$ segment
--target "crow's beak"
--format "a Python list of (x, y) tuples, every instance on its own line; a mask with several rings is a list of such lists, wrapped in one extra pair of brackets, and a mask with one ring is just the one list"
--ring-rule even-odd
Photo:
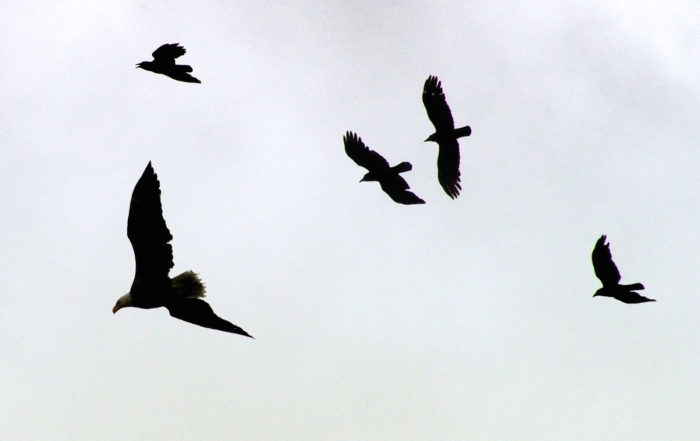
[(114, 306), (112, 311), (114, 312), (112, 313), (116, 313), (120, 308), (121, 310), (120, 306), (115, 304), (115, 306)]

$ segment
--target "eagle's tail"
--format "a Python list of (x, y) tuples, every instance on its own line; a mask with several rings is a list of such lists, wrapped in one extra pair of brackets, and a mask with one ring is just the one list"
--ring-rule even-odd
[(190, 299), (205, 297), (205, 287), (198, 275), (190, 270), (178, 275), (172, 279), (172, 286), (177, 296)]

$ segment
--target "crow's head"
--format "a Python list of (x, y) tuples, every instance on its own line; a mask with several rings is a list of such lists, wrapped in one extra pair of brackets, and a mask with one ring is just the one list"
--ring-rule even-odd
[(372, 173), (370, 172), (366, 173), (360, 181), (361, 182), (367, 182), (374, 181), (378, 181), (377, 177)]
[(428, 137), (428, 138), (424, 140), (424, 142), (428, 142), (430, 141), (434, 142), (438, 142), (438, 138), (437, 133), (433, 133), (433, 134)]

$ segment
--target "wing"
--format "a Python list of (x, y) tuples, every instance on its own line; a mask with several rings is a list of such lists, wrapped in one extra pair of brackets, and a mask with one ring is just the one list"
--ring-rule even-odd
[(171, 316), (203, 327), (209, 328), (242, 335), (254, 338), (241, 328), (217, 316), (209, 304), (203, 300), (199, 299), (179, 299), (167, 306)]
[(460, 170), (459, 172), (460, 158), (459, 145), (457, 139), (450, 139), (448, 140), (441, 140), (439, 144), (439, 150), (437, 162), (438, 172), (438, 179), (445, 192), (453, 199), (459, 195), (461, 189), (460, 180)]
[(409, 185), (400, 175), (396, 174), (395, 176), (388, 177), (380, 181), (380, 186), (385, 193), (390, 196), (393, 201), (406, 205), (421, 204), (426, 202), (409, 190)]
[(185, 48), (181, 46), (177, 43), (173, 44), (164, 44), (157, 49), (152, 53), (154, 60), (161, 61), (171, 60), (174, 64), (174, 59), (179, 57), (185, 54), (186, 52)]
[(645, 297), (636, 292), (625, 292), (627, 293), (620, 294), (615, 296), (616, 299), (622, 302), (630, 304), (634, 304), (648, 302), (655, 302), (656, 300)]
[(354, 162), (370, 171), (379, 170), (389, 168), (389, 164), (386, 159), (376, 152), (368, 148), (357, 134), (347, 131), (343, 139), (346, 153)]
[(435, 127), (436, 132), (445, 131), (449, 131), (454, 129), (454, 123), (452, 115), (441, 86), (441, 83), (436, 76), (429, 76), (425, 83), (422, 98), (429, 118)]
[[(179, 81), (185, 82), (196, 83), (201, 83), (201, 81), (188, 73), (192, 71), (192, 69), (190, 66), (182, 65), (174, 65), (174, 69), (164, 73), (169, 77)], [(182, 69), (187, 68), (189, 69)]]
[(173, 265), (173, 258), (172, 247), (169, 243), (172, 237), (166, 225), (162, 212), (159, 182), (150, 162), (149, 162), (133, 191), (128, 219), (127, 234), (134, 250), (136, 265), (135, 280), (146, 282), (168, 280), (168, 274)]
[(619, 271), (612, 259), (611, 253), (609, 248), (609, 244), (605, 244), (606, 236), (602, 235), (597, 241), (592, 254), (592, 261), (595, 273), (604, 286), (613, 286), (618, 285), (621, 278)]

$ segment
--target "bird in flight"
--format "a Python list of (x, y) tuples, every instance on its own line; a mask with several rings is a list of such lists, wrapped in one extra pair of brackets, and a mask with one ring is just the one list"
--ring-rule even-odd
[(368, 148), (357, 134), (347, 131), (343, 139), (346, 153), (354, 162), (368, 170), (360, 182), (373, 181), (378, 181), (383, 191), (391, 197), (391, 199), (398, 203), (408, 205), (426, 203), (420, 198), (409, 190), (409, 185), (399, 174), (405, 172), (412, 170), (412, 165), (408, 162), (403, 162), (391, 168), (388, 161), (378, 153)]
[(602, 283), (603, 287), (597, 290), (593, 297), (598, 296), (605, 296), (612, 297), (624, 303), (641, 303), (655, 301), (657, 300), (647, 298), (634, 291), (644, 289), (643, 283), (637, 283), (626, 285), (619, 284), (621, 276), (617, 267), (613, 261), (609, 247), (609, 243), (606, 243), (606, 235), (602, 235), (597, 241), (592, 254), (592, 261), (595, 273)]
[(186, 271), (171, 279), (168, 272), (174, 265), (171, 241), (172, 237), (163, 217), (160, 196), (160, 185), (150, 161), (133, 190), (127, 226), (127, 235), (133, 247), (136, 264), (135, 275), (130, 292), (119, 298), (113, 308), (113, 314), (123, 307), (135, 307), (147, 309), (165, 307), (173, 317), (204, 327), (252, 337), (241, 328), (217, 316), (208, 303), (201, 299), (205, 296), (205, 286), (194, 271)]
[(162, 74), (179, 81), (194, 83), (201, 83), (201, 81), (189, 74), (194, 70), (188, 65), (179, 65), (175, 64), (175, 59), (185, 54), (186, 49), (177, 43), (173, 44), (165, 44), (161, 46), (152, 53), (153, 61), (144, 61), (137, 64), (137, 68), (139, 68), (157, 73)]
[(435, 132), (428, 137), (425, 142), (432, 141), (438, 143), (439, 149), (437, 162), (438, 172), (438, 179), (445, 192), (453, 199), (457, 197), (461, 189), (459, 168), (460, 158), (458, 138), (469, 136), (472, 129), (468, 126), (455, 129), (453, 118), (442, 89), (441, 83), (436, 76), (429, 76), (424, 85), (422, 99), (428, 116), (435, 128)]

